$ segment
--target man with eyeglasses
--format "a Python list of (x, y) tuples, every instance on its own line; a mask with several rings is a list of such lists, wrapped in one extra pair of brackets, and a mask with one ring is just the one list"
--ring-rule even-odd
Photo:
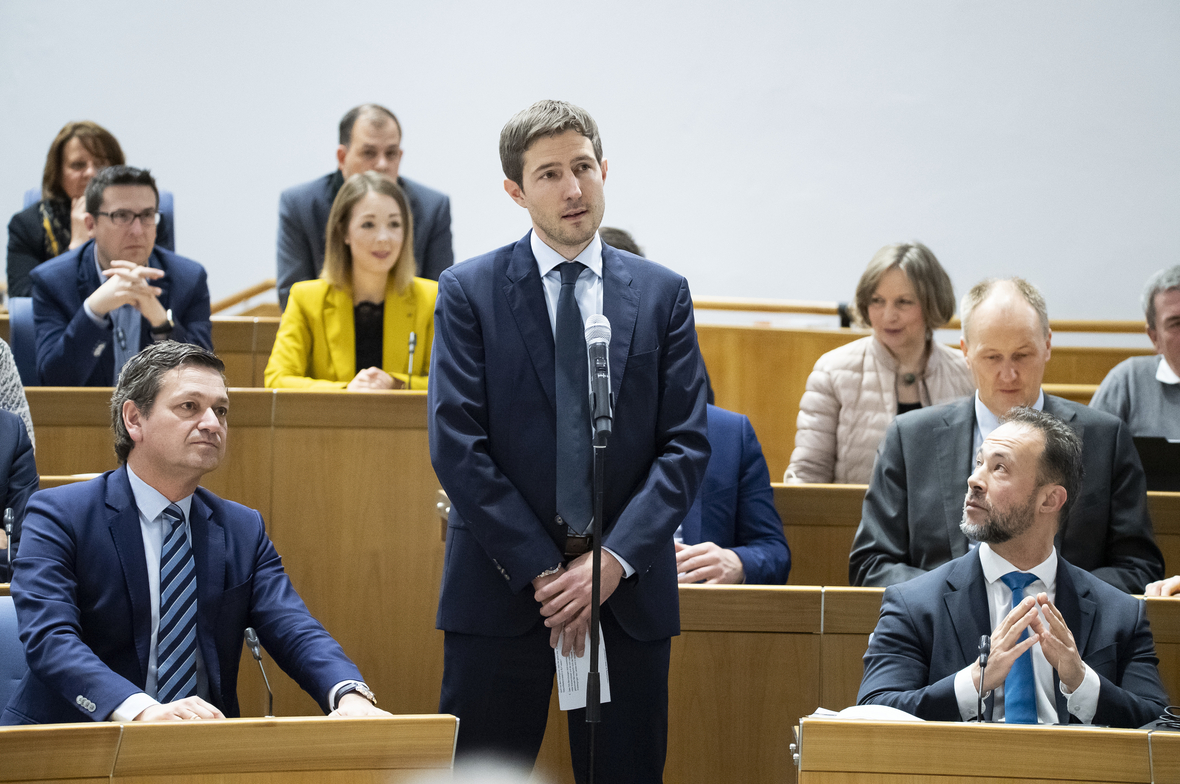
[(86, 225), (92, 240), (39, 266), (32, 272), (37, 364), (42, 384), (60, 386), (114, 386), (126, 361), (149, 344), (169, 339), (211, 348), (210, 302), (205, 269), (199, 264), (155, 245), (158, 214), (158, 189), (149, 171), (127, 166), (111, 166), (94, 175), (86, 189)]

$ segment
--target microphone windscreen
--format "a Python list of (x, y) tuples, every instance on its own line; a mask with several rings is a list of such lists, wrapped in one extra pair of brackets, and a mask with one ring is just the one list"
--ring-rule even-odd
[(611, 329), (609, 321), (604, 315), (596, 314), (587, 318), (585, 322), (585, 339), (588, 345), (596, 343), (603, 343), (609, 345), (611, 337)]

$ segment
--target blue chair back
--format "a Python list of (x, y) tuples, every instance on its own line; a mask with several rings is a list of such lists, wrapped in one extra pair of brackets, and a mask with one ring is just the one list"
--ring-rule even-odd
[(28, 668), (23, 647), (19, 639), (16, 614), (11, 596), (0, 596), (0, 711), (7, 705)]
[(36, 359), (35, 329), (32, 297), (11, 297), (8, 302), (10, 326), (9, 342), (22, 384), (26, 387), (41, 385)]
[[(165, 248), (170, 251), (175, 252), (175, 235), (173, 195), (170, 191), (159, 190), (159, 210), (161, 214), (160, 226), (158, 230), (157, 245)], [(26, 209), (42, 200), (42, 192), (40, 186), (28, 190), (24, 193), (22, 209)]]

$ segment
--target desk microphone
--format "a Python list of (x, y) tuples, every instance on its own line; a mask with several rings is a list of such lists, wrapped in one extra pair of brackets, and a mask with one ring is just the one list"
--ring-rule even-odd
[(604, 315), (594, 314), (585, 320), (585, 339), (587, 344), (590, 382), (590, 403), (596, 443), (600, 435), (608, 437), (611, 432), (613, 415), (612, 408), (609, 360), (609, 347), (611, 336), (611, 327), (608, 319)]
[(990, 652), (991, 641), (989, 635), (982, 635), (980, 639), (979, 646), (980, 679), (979, 683), (977, 709), (977, 719), (980, 723), (984, 721), (983, 700), (983, 686), (986, 669)]
[(245, 630), (245, 641), (251, 653), (259, 665), (268, 693), (268, 710), (265, 717), (274, 717), (273, 710), (273, 694), (267, 677), (264, 669), (260, 652), (259, 640), (253, 627), (247, 627)]
[(3, 523), (6, 539), (7, 575), (7, 579), (11, 581), (13, 576), (12, 567), (12, 557), (14, 548), (13, 535), (15, 520), (15, 514), (13, 508), (6, 508), (4, 512)]
[(409, 357), (407, 375), (407, 389), (412, 389), (412, 378), (414, 366), (414, 359), (416, 347), (416, 333), (411, 331), (409, 335), (408, 348), (408, 353)]

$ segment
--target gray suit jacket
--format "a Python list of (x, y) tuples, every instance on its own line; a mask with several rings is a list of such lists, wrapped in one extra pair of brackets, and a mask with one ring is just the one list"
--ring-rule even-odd
[[(977, 551), (918, 578), (885, 590), (880, 618), (864, 658), (865, 669), (857, 704), (885, 704), (929, 720), (961, 721), (954, 689), (955, 674), (978, 658), (980, 636), (991, 632), (984, 577)], [(1101, 683), (1094, 725), (1135, 728), (1154, 720), (1169, 702), (1159, 678), (1157, 659), (1143, 601), (1122, 594), (1059, 557), (1055, 603), (1070, 629), (1082, 659), (1098, 674)], [(1071, 722), (1064, 694), (1054, 688), (1059, 724)], [(991, 698), (985, 703), (985, 716), (991, 717)]]
[[(280, 197), (277, 249), (277, 286), (281, 305), (285, 310), (289, 289), (295, 282), (317, 278), (323, 266), (325, 251), (327, 222), (340, 178), (338, 171), (285, 190)], [(398, 183), (406, 195), (413, 218), (414, 250), (418, 276), (436, 280), (443, 271), (454, 263), (449, 196), (403, 177), (398, 177)]]
[[(968, 479), (973, 467), (974, 395), (960, 400), (896, 417), (881, 444), (850, 556), (850, 581), (852, 585), (887, 586), (908, 580), (969, 552), (969, 541), (959, 528)], [(1128, 428), (1114, 416), (1047, 394), (1044, 409), (1069, 424), (1083, 438), (1084, 487), (1056, 538), (1057, 549), (1066, 560), (1126, 592), (1141, 593), (1147, 583), (1164, 577), (1163, 557), (1156, 544), (1146, 506), (1146, 480)]]

